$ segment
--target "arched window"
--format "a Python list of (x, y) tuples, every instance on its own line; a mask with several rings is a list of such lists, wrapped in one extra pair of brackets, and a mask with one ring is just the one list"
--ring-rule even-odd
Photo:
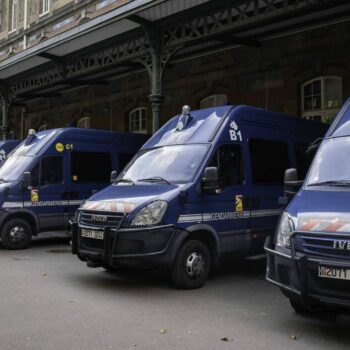
[(140, 107), (133, 110), (129, 113), (129, 130), (130, 132), (139, 133), (147, 133), (147, 109), (144, 107)]
[(89, 117), (84, 117), (80, 119), (77, 123), (77, 127), (82, 128), (90, 128), (90, 124), (91, 118)]
[(342, 78), (335, 76), (323, 76), (310, 80), (303, 84), (301, 88), (302, 106), (302, 117), (307, 119), (321, 121), (325, 123), (331, 123), (337, 114), (342, 104)]
[(38, 131), (43, 131), (48, 129), (48, 125), (46, 124), (41, 125), (38, 129)]
[(209, 108), (213, 107), (222, 106), (227, 104), (227, 96), (223, 94), (217, 94), (215, 95), (211, 95), (205, 98), (200, 101), (200, 107), (201, 109), (205, 108)]

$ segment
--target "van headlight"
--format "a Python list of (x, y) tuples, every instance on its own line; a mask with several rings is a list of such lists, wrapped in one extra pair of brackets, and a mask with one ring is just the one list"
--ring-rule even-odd
[(149, 204), (143, 208), (136, 214), (131, 223), (130, 226), (149, 226), (159, 224), (162, 220), (164, 216), (167, 209), (168, 205), (166, 201), (154, 201)]
[(289, 213), (284, 212), (281, 217), (279, 223), (277, 227), (277, 232), (276, 245), (280, 247), (284, 247), (286, 248), (290, 247), (290, 242), (291, 234), (293, 233), (294, 229), (294, 225), (293, 221), (289, 215), (287, 214)]

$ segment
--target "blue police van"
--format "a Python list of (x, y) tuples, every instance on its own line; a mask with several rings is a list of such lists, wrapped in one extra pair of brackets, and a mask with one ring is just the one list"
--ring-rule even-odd
[[(345, 309), (350, 310), (350, 161), (350, 98), (344, 105), (328, 131), (319, 147), (309, 172), (299, 192), (295, 189), (295, 195), (282, 215), (279, 222), (275, 238), (266, 240), (265, 249), (268, 255), (267, 280), (279, 286), (284, 294), (288, 297), (294, 310), (299, 313), (305, 313), (322, 308)], [(293, 184), (297, 185), (298, 176), (295, 169), (291, 169), (286, 172), (286, 185), (290, 198), (293, 193)]]
[(68, 223), (83, 200), (110, 184), (110, 175), (112, 171), (120, 171), (129, 161), (146, 140), (148, 136), (87, 129), (71, 128), (64, 128), (37, 132), (30, 130), (29, 135), (7, 158), (0, 168), (0, 221), (1, 241), (4, 248), (11, 249), (23, 249), (30, 244), (32, 236), (44, 231), (63, 230), (68, 228)]
[(5, 161), (7, 157), (21, 142), (22, 141), (16, 140), (8, 140), (4, 141), (0, 141), (0, 165)]
[(278, 199), (283, 193), (284, 170), (292, 166), (306, 173), (308, 166), (308, 156), (304, 153), (310, 142), (322, 135), (325, 131), (321, 124), (247, 106), (226, 106), (189, 112), (189, 106), (184, 106), (182, 114), (175, 117), (165, 124), (142, 148), (116, 179), (112, 185), (88, 199), (78, 211), (77, 222), (73, 224), (72, 251), (90, 267), (103, 267), (107, 269), (124, 268), (159, 269), (170, 271), (175, 285), (181, 288), (197, 288), (203, 285), (209, 274), (211, 267), (225, 257), (247, 255), (262, 250), (265, 237), (273, 232), (280, 213)]

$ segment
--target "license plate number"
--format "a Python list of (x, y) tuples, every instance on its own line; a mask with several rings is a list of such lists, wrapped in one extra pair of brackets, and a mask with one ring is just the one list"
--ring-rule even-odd
[(339, 279), (342, 280), (350, 280), (350, 269), (346, 268), (333, 267), (323, 266), (319, 266), (318, 272), (318, 276), (321, 278)]
[(81, 234), (82, 237), (96, 239), (103, 240), (104, 238), (104, 233), (103, 231), (99, 231), (86, 229), (82, 229)]

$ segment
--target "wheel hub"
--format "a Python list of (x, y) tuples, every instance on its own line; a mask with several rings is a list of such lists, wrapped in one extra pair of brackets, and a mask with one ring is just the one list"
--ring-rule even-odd
[(186, 270), (188, 275), (192, 278), (198, 278), (205, 270), (205, 260), (201, 254), (197, 252), (192, 252), (188, 257), (186, 263)]
[(17, 243), (23, 241), (25, 238), (25, 231), (23, 227), (20, 226), (16, 226), (12, 228), (10, 232), (10, 237), (13, 242)]

